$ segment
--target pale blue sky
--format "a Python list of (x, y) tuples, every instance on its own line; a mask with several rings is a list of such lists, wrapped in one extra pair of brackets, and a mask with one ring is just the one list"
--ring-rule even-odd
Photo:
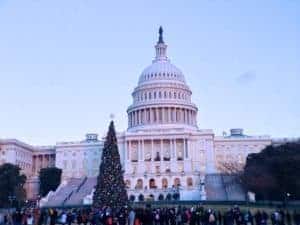
[(300, 73), (300, 1), (296, 0), (256, 0), (201, 0), (187, 1), (177, 0), (152, 1), (46, 0), (0, 0), (0, 138), (16, 138), (31, 144), (53, 144), (57, 141), (82, 140), (86, 132), (96, 132), (102, 135), (106, 132), (110, 114), (114, 112), (118, 131), (126, 130), (127, 120), (126, 110), (131, 102), (131, 93), (143, 68), (150, 64), (154, 54), (153, 47), (157, 39), (157, 30), (160, 24), (164, 27), (165, 40), (169, 46), (168, 54), (174, 64), (181, 68), (193, 92), (193, 102), (199, 106), (198, 124), (201, 129), (210, 128), (218, 134), (233, 127), (243, 127), (248, 134), (268, 134), (274, 137), (291, 137), (300, 136), (300, 105), (299, 101)]

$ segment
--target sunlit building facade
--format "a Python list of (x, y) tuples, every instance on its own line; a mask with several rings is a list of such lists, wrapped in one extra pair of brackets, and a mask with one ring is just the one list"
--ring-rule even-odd
[[(199, 128), (197, 119), (198, 107), (192, 100), (192, 92), (185, 78), (184, 73), (171, 62), (167, 55), (167, 46), (163, 38), (163, 30), (160, 28), (158, 41), (155, 46), (155, 56), (151, 64), (143, 70), (132, 93), (132, 104), (127, 108), (128, 122), (128, 130), (118, 133), (118, 142), (121, 161), (125, 171), (124, 176), (130, 198), (136, 200), (150, 198), (155, 200), (164, 199), (171, 195), (178, 194), (181, 200), (206, 200), (205, 180), (206, 174), (215, 174), (223, 172), (225, 163), (231, 163), (242, 167), (245, 163), (248, 154), (258, 152), (273, 142), (269, 136), (253, 136), (245, 135), (242, 129), (231, 129), (229, 135), (216, 136), (212, 130)], [(61, 142), (51, 146), (31, 146), (14, 139), (0, 140), (0, 163), (9, 162), (20, 166), (23, 172), (29, 179), (27, 186), (30, 198), (36, 196), (38, 188), (38, 174), (41, 168), (56, 166), (63, 170), (63, 180), (67, 181), (72, 178), (95, 177), (98, 173), (103, 145), (103, 138), (98, 139), (97, 134), (87, 134), (85, 140), (70, 142)]]

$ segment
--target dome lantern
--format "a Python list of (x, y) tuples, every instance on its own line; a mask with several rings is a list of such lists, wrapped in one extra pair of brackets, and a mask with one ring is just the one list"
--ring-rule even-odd
[(166, 52), (167, 48), (167, 45), (164, 43), (163, 38), (163, 29), (160, 25), (159, 32), (159, 38), (157, 44), (155, 46), (156, 52), (156, 56), (154, 61), (167, 60), (168, 60)]

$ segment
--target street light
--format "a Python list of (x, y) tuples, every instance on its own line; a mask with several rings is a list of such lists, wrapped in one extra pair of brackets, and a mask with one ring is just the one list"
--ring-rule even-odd
[(16, 200), (16, 196), (12, 195), (10, 195), (9, 194), (8, 199), (10, 202), (11, 207), (12, 207), (13, 201)]

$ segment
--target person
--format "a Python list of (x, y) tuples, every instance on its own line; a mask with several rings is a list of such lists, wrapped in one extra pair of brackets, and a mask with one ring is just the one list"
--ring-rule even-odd
[(18, 210), (14, 213), (13, 217), (13, 221), (15, 225), (22, 225), (22, 217), (23, 217), (21, 212)]
[(4, 213), (0, 212), (0, 225), (3, 225), (4, 223), (4, 216), (5, 218)]
[(26, 220), (26, 224), (29, 225), (33, 225), (34, 220), (33, 222), (33, 217), (30, 212), (27, 216)]
[[(182, 225), (182, 213), (181, 208), (178, 208), (178, 210), (176, 214), (176, 224), (178, 225)], [(171, 216), (169, 212), (169, 218)]]
[(128, 219), (128, 225), (134, 225), (135, 217), (135, 211), (131, 208), (129, 212)]
[(61, 217), (60, 221), (62, 225), (65, 225), (67, 222), (67, 215), (64, 210), (61, 215)]
[(217, 223), (218, 225), (222, 225), (222, 215), (220, 211), (221, 210), (218, 210), (217, 219)]
[(264, 210), (262, 213), (262, 215), (260, 225), (267, 225), (268, 223), (269, 216), (268, 215)]
[(54, 209), (49, 209), (50, 224), (51, 225), (55, 225), (56, 223), (57, 215), (57, 211)]
[(160, 213), (159, 209), (156, 209), (156, 211), (155, 209), (153, 213), (154, 225), (160, 225)]
[(255, 221), (256, 225), (260, 225), (261, 223), (262, 215), (260, 211), (261, 210), (258, 210), (255, 215)]
[(126, 225), (126, 212), (124, 208), (121, 208), (118, 213), (117, 216), (118, 220), (118, 224), (121, 225)]
[(253, 225), (253, 218), (251, 213), (249, 209), (246, 213), (245, 212), (244, 219), (245, 225)]
[(81, 212), (79, 212), (81, 211), (77, 212), (77, 219), (76, 217), (77, 223), (79, 225), (81, 225), (83, 221), (82, 218)]
[(290, 215), (289, 211), (287, 211), (286, 216), (287, 225), (292, 225), (291, 222), (292, 221), (291, 214)]
[(73, 217), (71, 212), (69, 210), (66, 217), (66, 223), (69, 225), (71, 225), (73, 221)]
[(216, 225), (216, 218), (213, 211), (211, 210), (209, 210), (208, 215), (208, 224), (211, 225)]

